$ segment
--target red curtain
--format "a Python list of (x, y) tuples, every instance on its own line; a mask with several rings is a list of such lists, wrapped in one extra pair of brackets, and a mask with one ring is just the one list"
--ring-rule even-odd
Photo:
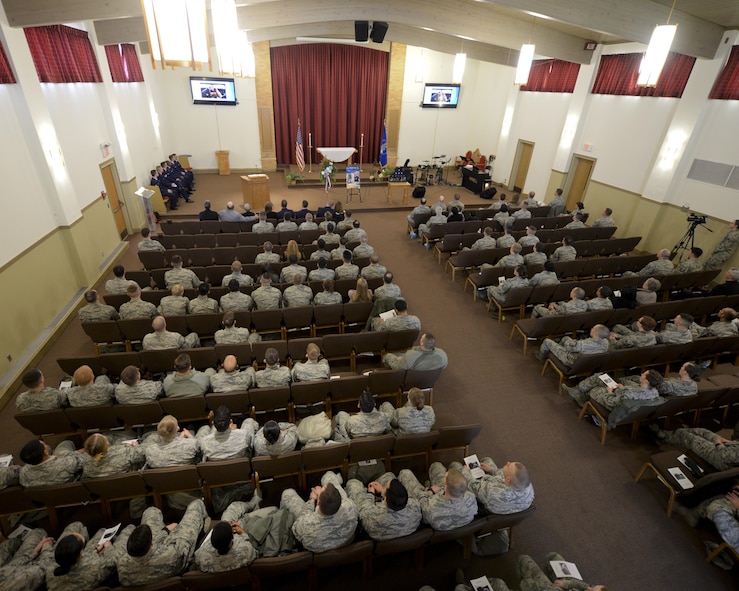
[(105, 51), (113, 82), (120, 83), (125, 83), (144, 82), (144, 80), (135, 46), (131, 44), (105, 45)]
[(271, 60), (277, 160), (278, 164), (295, 163), (295, 144), (298, 117), (301, 121), (305, 151), (308, 151), (308, 133), (312, 136), (313, 151), (311, 156), (314, 163), (321, 157), (315, 151), (315, 147), (360, 146), (361, 135), (364, 134), (364, 161), (377, 161), (379, 154), (387, 86), (388, 54), (382, 51), (346, 45), (318, 44), (306, 44), (271, 48)]
[(711, 99), (739, 100), (739, 45), (735, 45), (732, 49), (730, 56), (726, 65), (717, 79), (709, 97)]
[(24, 32), (41, 83), (103, 82), (94, 52), (86, 31), (62, 25), (53, 25), (40, 27), (25, 28)]
[(528, 83), (520, 88), (520, 91), (539, 92), (572, 93), (576, 84), (580, 66), (579, 64), (561, 60), (551, 59), (545, 59), (543, 60), (536, 60), (532, 63)]
[(4, 47), (2, 43), (0, 43), (0, 83), (5, 84), (9, 84), (16, 83), (13, 72), (6, 54)]
[(593, 87), (592, 94), (600, 94), (665, 97), (680, 98), (686, 85), (695, 62), (695, 58), (670, 51), (656, 86), (652, 87), (642, 87), (636, 85), (639, 67), (644, 54), (638, 53), (606, 55), (602, 57)]

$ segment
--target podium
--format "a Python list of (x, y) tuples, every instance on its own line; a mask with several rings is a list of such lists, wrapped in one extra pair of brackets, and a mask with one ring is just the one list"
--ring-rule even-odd
[(217, 159), (218, 167), (219, 171), (219, 175), (223, 176), (230, 175), (230, 164), (229, 157), (230, 151), (226, 150), (220, 150), (215, 152)]
[(251, 175), (241, 176), (241, 183), (244, 203), (249, 203), (253, 211), (257, 212), (264, 210), (265, 204), (270, 201), (270, 194), (269, 177), (265, 174), (253, 174)]

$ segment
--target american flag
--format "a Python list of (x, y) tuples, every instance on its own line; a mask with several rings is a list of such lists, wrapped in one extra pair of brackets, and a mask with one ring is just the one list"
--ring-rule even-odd
[(303, 143), (300, 121), (298, 121), (297, 133), (296, 137), (295, 152), (296, 161), (298, 168), (302, 171), (305, 166)]

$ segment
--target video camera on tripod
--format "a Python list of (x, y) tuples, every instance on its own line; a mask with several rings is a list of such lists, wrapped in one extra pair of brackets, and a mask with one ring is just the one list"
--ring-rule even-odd
[[(672, 249), (670, 258), (674, 261), (679, 255), (681, 250), (687, 252), (694, 247), (695, 235), (696, 228), (707, 223), (707, 216), (699, 215), (694, 212), (690, 212), (687, 218), (689, 225), (688, 229), (685, 234), (676, 245)], [(713, 232), (710, 228), (707, 227), (703, 229)]]
[(701, 225), (707, 223), (707, 216), (701, 216), (693, 212), (691, 212), (687, 218), (688, 222), (695, 225)]

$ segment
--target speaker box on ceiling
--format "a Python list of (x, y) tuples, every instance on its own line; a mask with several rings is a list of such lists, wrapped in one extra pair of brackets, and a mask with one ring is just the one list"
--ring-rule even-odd
[(369, 35), (369, 25), (368, 21), (355, 21), (355, 42), (367, 42)]
[(385, 22), (380, 22), (374, 21), (371, 34), (371, 40), (376, 43), (381, 43), (383, 42), (388, 29), (388, 24)]

